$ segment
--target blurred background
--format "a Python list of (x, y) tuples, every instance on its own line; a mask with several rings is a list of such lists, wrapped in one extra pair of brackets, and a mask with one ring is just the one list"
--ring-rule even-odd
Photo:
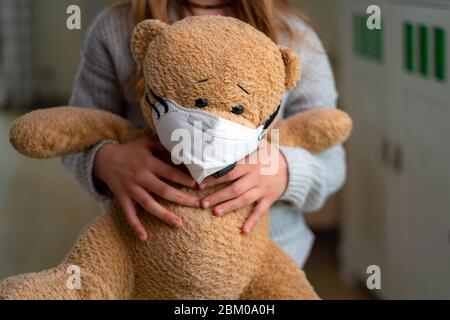
[[(332, 62), (340, 94), (340, 107), (350, 113), (355, 123), (354, 134), (346, 146), (348, 157), (348, 180), (343, 190), (331, 198), (320, 212), (308, 215), (308, 223), (318, 237), (305, 270), (320, 296), (325, 299), (450, 299), (450, 99), (449, 66), (450, 1), (416, 0), (292, 0), (306, 13), (324, 43)], [(0, 0), (0, 279), (15, 274), (46, 269), (60, 262), (84, 226), (100, 213), (99, 206), (80, 189), (64, 170), (58, 160), (31, 160), (20, 155), (9, 146), (8, 131), (13, 119), (34, 107), (43, 107), (67, 103), (78, 64), (81, 42), (92, 19), (106, 6), (119, 1), (88, 0)], [(376, 4), (382, 9), (382, 30), (369, 30), (365, 27), (367, 6)], [(69, 31), (66, 27), (66, 8), (73, 4), (80, 6), (82, 13), (82, 29)], [(381, 273), (381, 289), (368, 290), (366, 283), (369, 276), (367, 268), (372, 265), (379, 266)]]

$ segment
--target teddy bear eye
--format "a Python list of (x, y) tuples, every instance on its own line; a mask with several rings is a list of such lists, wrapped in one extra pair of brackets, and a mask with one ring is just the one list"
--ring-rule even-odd
[(238, 115), (242, 115), (244, 112), (245, 108), (243, 106), (239, 105), (240, 106), (233, 107), (231, 111), (233, 112), (231, 113)]
[(208, 106), (208, 100), (203, 98), (202, 98), (195, 100), (195, 106), (199, 108), (204, 108)]

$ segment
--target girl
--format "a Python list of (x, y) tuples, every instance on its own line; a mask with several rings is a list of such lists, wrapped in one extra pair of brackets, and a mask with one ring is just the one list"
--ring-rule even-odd
[[(185, 206), (209, 208), (218, 216), (255, 203), (253, 211), (243, 228), (243, 233), (248, 233), (262, 215), (271, 210), (271, 236), (300, 266), (304, 264), (313, 242), (313, 235), (304, 222), (302, 212), (317, 210), (329, 195), (339, 189), (345, 179), (345, 157), (342, 145), (314, 156), (302, 148), (281, 148), (269, 153), (273, 161), (280, 161), (278, 173), (271, 175), (261, 175), (261, 164), (240, 164), (229, 174), (217, 180), (208, 177), (199, 187), (184, 171), (170, 165), (159, 156), (162, 147), (155, 139), (143, 138), (126, 144), (119, 144), (114, 141), (104, 141), (85, 152), (63, 158), (63, 162), (72, 175), (99, 201), (106, 201), (113, 194), (117, 197), (127, 220), (141, 240), (146, 240), (148, 236), (136, 213), (136, 205), (140, 205), (149, 213), (176, 228), (182, 227), (182, 221), (153, 199), (152, 193)], [(302, 79), (294, 90), (285, 97), (281, 114), (285, 117), (313, 108), (322, 107), (336, 107), (337, 94), (330, 65), (320, 41), (299, 12), (285, 0), (133, 0), (127, 3), (107, 9), (97, 19), (89, 31), (82, 50), (82, 58), (70, 101), (70, 105), (106, 110), (125, 117), (137, 126), (145, 126), (138, 102), (138, 94), (142, 93), (143, 81), (141, 70), (137, 70), (130, 52), (130, 38), (134, 26), (143, 20), (153, 18), (169, 23), (190, 15), (224, 15), (236, 17), (252, 25), (280, 44), (289, 45), (297, 51), (302, 61)], [(203, 199), (186, 194), (167, 184), (166, 180), (193, 188), (207, 188), (215, 184), (232, 181), (231, 185)]]

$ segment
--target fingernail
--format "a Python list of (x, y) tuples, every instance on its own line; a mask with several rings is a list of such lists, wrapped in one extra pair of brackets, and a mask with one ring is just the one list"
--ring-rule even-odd
[(210, 206), (210, 202), (208, 201), (203, 201), (203, 207), (204, 209), (208, 209)]
[(224, 208), (219, 207), (218, 206), (215, 210), (216, 215), (220, 216), (222, 215), (224, 210), (222, 209)]
[(175, 217), (172, 221), (173, 226), (177, 228), (181, 226), (181, 220), (176, 218)]
[(204, 190), (206, 188), (206, 184), (202, 183), (203, 184), (199, 184), (199, 186), (198, 186), (200, 190)]

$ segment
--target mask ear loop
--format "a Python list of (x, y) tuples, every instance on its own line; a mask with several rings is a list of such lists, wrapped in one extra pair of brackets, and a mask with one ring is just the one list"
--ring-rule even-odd
[(264, 125), (263, 130), (267, 130), (270, 125), (272, 124), (279, 112), (281, 107), (281, 103), (277, 108), (275, 112), (271, 114), (267, 120)]
[(265, 136), (267, 132), (267, 130), (273, 122), (277, 116), (281, 108), (281, 104), (277, 107), (276, 111), (271, 114), (264, 124), (263, 129), (263, 130), (260, 135), (259, 134), (258, 140), (262, 140)]
[[(161, 104), (164, 108), (164, 113), (168, 113), (169, 109), (169, 107), (164, 99), (163, 99), (159, 96), (155, 94), (153, 90), (149, 87), (148, 88), (148, 89), (152, 95), (155, 100)], [(147, 90), (146, 93), (147, 95)]]
[(157, 116), (157, 120), (159, 120), (161, 117), (161, 115), (158, 109), (151, 103), (149, 98), (148, 93), (149, 92), (145, 91), (145, 100), (148, 105), (149, 106), (153, 109)]

